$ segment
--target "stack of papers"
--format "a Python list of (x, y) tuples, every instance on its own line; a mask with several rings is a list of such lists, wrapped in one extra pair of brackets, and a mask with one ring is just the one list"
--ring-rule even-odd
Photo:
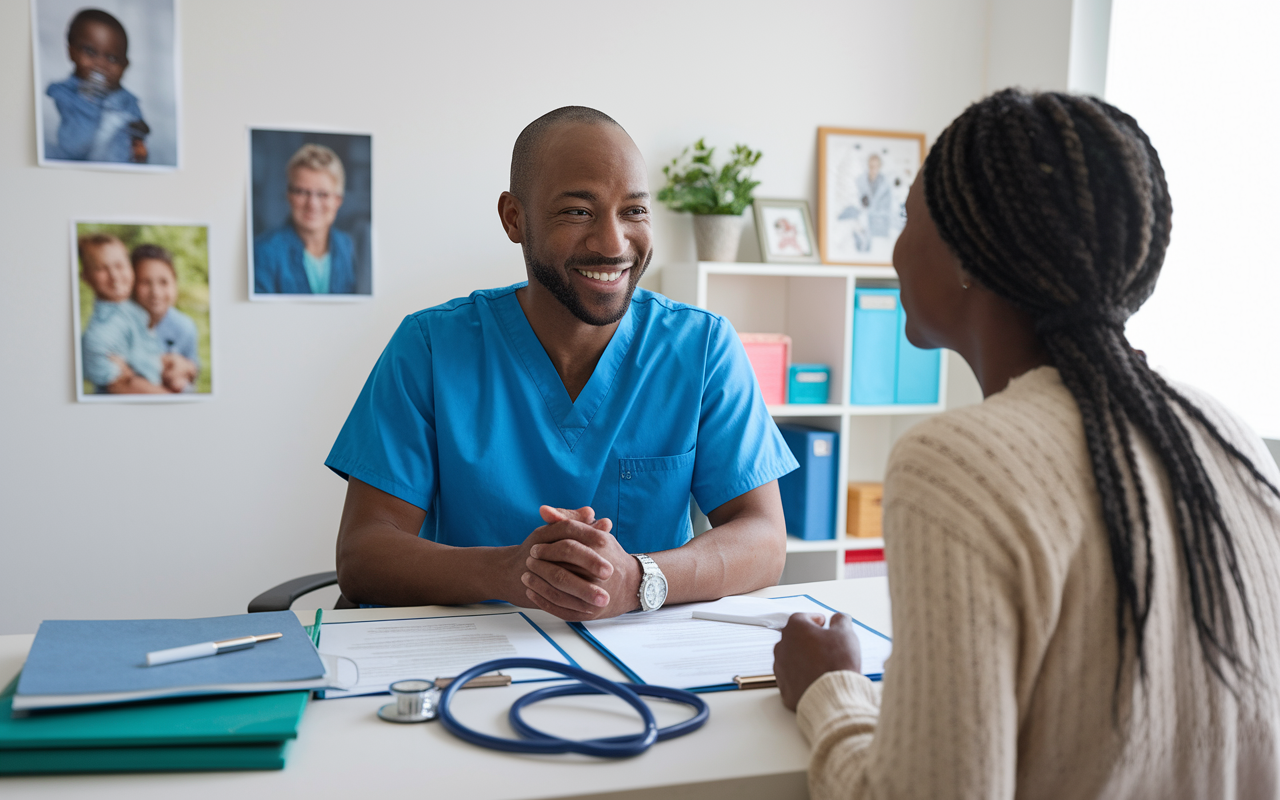
[[(511, 657), (536, 658), (577, 666), (575, 662), (522, 612), (505, 612), (496, 614), (338, 623), (324, 623), (321, 627), (320, 650), (337, 664), (337, 684), (345, 688), (325, 690), (320, 696), (325, 699), (367, 694), (387, 693), (390, 684), (400, 680), (450, 678), (477, 664), (494, 659)], [(507, 672), (515, 682), (557, 679), (561, 676), (535, 670), (522, 669)]]
[[(265, 692), (311, 689), (331, 685), (326, 669), (311, 639), (292, 612), (284, 611), (199, 619), (177, 620), (44, 621), (38, 630), (12, 700), (12, 708), (16, 711), (108, 704), (177, 696)], [(146, 666), (146, 653), (175, 647), (281, 631), (283, 638), (258, 644), (249, 649), (151, 667)]]
[[(779, 630), (763, 626), (695, 619), (694, 611), (708, 611), (731, 615), (773, 618), (778, 614), (813, 613), (829, 618), (835, 611), (806, 595), (781, 598), (729, 597), (717, 601), (665, 607), (653, 612), (628, 614), (611, 619), (570, 624), (634, 681), (698, 691), (713, 691), (737, 688), (733, 677), (771, 674), (773, 670), (773, 646), (782, 638)], [(862, 652), (862, 674), (873, 680), (879, 680), (892, 647), (890, 638), (853, 619)]]

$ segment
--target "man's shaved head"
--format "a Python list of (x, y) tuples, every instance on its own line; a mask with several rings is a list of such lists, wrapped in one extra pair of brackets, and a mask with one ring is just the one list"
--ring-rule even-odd
[(532, 183), (536, 172), (539, 153), (548, 133), (559, 125), (571, 123), (602, 124), (611, 125), (623, 130), (616, 121), (602, 112), (585, 106), (565, 106), (549, 112), (530, 123), (519, 135), (514, 145), (510, 169), (510, 184), (509, 191), (523, 203), (528, 202), (528, 190)]

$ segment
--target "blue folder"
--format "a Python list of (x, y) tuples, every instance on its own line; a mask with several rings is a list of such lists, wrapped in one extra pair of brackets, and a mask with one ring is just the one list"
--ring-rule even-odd
[(838, 441), (838, 436), (835, 432), (792, 423), (779, 423), (778, 428), (800, 465), (798, 469), (782, 477), (778, 480), (787, 532), (804, 540), (832, 539), (835, 535), (835, 519)]
[(852, 369), (850, 402), (854, 404), (872, 405), (891, 404), (895, 402), (900, 307), (898, 290), (890, 288), (857, 288), (855, 294)]
[[(292, 611), (283, 611), (197, 619), (45, 621), (39, 627), (17, 687), (17, 696), (52, 696), (73, 698), (79, 695), (139, 692), (161, 692), (174, 695), (186, 694), (188, 687), (301, 681), (322, 678), (325, 671), (314, 644)], [(152, 667), (145, 666), (147, 652), (200, 643), (275, 632), (284, 636), (241, 651)], [(77, 705), (72, 698), (66, 705)]]

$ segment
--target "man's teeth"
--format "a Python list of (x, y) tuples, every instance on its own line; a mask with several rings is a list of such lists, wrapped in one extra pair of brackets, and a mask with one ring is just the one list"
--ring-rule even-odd
[(577, 269), (579, 273), (590, 278), (606, 282), (612, 282), (618, 279), (622, 273), (621, 271), (611, 272), (596, 272)]

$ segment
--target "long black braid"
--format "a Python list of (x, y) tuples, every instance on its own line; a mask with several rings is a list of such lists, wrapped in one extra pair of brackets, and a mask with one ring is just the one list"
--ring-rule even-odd
[(972, 277), (1032, 316), (1053, 363), (1080, 408), (1118, 587), (1117, 624), (1121, 654), (1132, 632), (1141, 677), (1145, 678), (1143, 636), (1150, 607), (1153, 573), (1147, 493), (1137, 473), (1132, 428), (1145, 434), (1166, 468), (1197, 633), (1208, 667), (1235, 692), (1226, 672), (1242, 678), (1247, 671), (1237, 647), (1237, 621), (1229, 597), (1234, 588), (1251, 642), (1256, 638), (1233, 539), (1224, 521), (1219, 498), (1174, 407), (1179, 408), (1273, 493), (1280, 494), (1243, 453), (1225, 439), (1205, 415), (1150, 368), (1124, 337), (1124, 323), (1153, 292), (1169, 241), (1172, 210), (1163, 168), (1147, 136), (1130, 116), (1097, 98), (1006, 89), (972, 105), (943, 132), (927, 157), (924, 176), (927, 205), (940, 234)]

